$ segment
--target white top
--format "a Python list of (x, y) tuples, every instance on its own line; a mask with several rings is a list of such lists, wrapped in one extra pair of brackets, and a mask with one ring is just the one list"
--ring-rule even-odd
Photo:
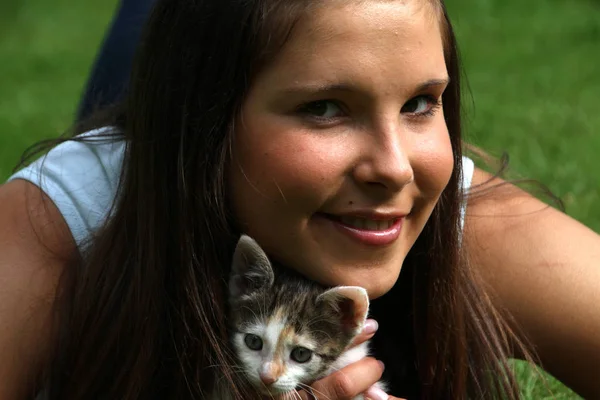
[[(92, 138), (98, 133), (111, 128), (105, 128), (84, 133), (80, 136), (90, 136), (86, 143), (67, 141), (53, 148), (48, 154), (11, 176), (8, 180), (23, 179), (31, 182), (42, 189), (55, 204), (65, 219), (78, 246), (81, 246), (83, 242), (103, 224), (107, 217), (115, 197), (123, 161), (125, 146), (124, 142), (109, 142), (101, 138)], [(463, 189), (470, 189), (474, 168), (473, 160), (463, 156)], [(466, 204), (462, 206), (461, 224), (463, 224)]]

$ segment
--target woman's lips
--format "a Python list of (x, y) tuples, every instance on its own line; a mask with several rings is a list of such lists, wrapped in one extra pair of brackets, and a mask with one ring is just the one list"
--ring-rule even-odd
[(374, 246), (383, 246), (388, 245), (397, 240), (400, 235), (402, 226), (404, 221), (404, 217), (386, 218), (375, 218), (348, 216), (338, 216), (326, 214), (319, 214), (326, 220), (334, 226), (339, 231), (345, 235), (363, 244)]

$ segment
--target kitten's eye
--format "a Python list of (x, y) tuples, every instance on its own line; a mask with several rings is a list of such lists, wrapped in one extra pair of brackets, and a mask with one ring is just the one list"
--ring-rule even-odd
[(263, 345), (263, 341), (262, 340), (259, 336), (251, 334), (247, 334), (244, 339), (246, 346), (252, 350), (253, 350), (257, 351), (262, 350)]
[(299, 363), (305, 363), (309, 361), (311, 359), (312, 355), (312, 351), (303, 347), (297, 347), (292, 350), (291, 354), (291, 358), (295, 361)]

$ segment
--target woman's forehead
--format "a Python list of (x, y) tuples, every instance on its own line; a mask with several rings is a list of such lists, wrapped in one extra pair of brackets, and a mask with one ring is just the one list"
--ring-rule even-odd
[(351, 0), (347, 1), (341, 0), (323, 1), (315, 3), (297, 25), (297, 33), (304, 36), (309, 40), (339, 35), (351, 35), (356, 25), (361, 26), (370, 25), (381, 30), (392, 30), (400, 33), (403, 26), (412, 22), (438, 22), (440, 15), (440, 8), (434, 5), (439, 4), (437, 0)]
[(420, 1), (384, 1), (376, 0), (345, 3), (334, 1), (333, 5), (319, 7), (299, 21), (290, 38), (277, 57), (258, 78), (268, 90), (281, 86), (309, 85), (318, 86), (353, 83), (357, 85), (376, 86), (387, 86), (392, 91), (402, 88), (392, 88), (393, 84), (411, 86), (434, 79), (447, 79), (441, 30), (434, 8)]

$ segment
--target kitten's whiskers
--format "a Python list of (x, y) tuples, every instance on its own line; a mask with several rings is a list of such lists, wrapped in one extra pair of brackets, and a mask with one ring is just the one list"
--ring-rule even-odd
[(296, 398), (301, 400), (302, 399), (298, 391), (296, 390), (298, 389), (293, 389), (293, 391), (287, 392), (292, 395), (295, 400)]
[(299, 382), (298, 385), (299, 386), (305, 389), (308, 389), (314, 393), (317, 394), (325, 399), (330, 399), (325, 393), (317, 390), (310, 385), (304, 384)]
[[(232, 374), (235, 375), (242, 375), (244, 379), (247, 379), (245, 371), (243, 367), (238, 365), (232, 365), (230, 366)], [(217, 378), (217, 383), (216, 381), (217, 386), (223, 381), (221, 380), (227, 379), (227, 375), (222, 375)], [(221, 367), (224, 365), (222, 364), (214, 364), (206, 367), (207, 369), (210, 368), (216, 368)]]
[(336, 368), (332, 366), (329, 366), (329, 369), (334, 372), (337, 372), (341, 370), (341, 368)]
[(261, 320), (253, 309), (248, 306), (244, 306), (243, 309), (248, 310), (253, 314), (255, 318), (257, 323), (261, 321)]
[(268, 388), (264, 383), (264, 382), (261, 381), (262, 386), (265, 388), (265, 392), (267, 392), (269, 397), (273, 400), (275, 400), (275, 399), (272, 393), (271, 394)]

